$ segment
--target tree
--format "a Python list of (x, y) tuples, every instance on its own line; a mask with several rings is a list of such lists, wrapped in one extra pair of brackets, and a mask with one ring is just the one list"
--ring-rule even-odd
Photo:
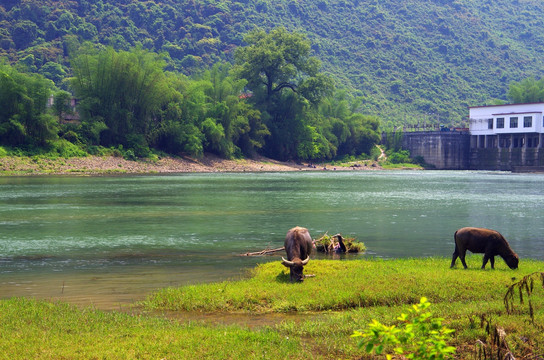
[(193, 82), (184, 75), (175, 73), (168, 73), (166, 90), (165, 95), (165, 101), (156, 116), (156, 122), (151, 132), (151, 144), (157, 148), (172, 154), (188, 154), (194, 156), (199, 156), (203, 154), (204, 149), (203, 145), (204, 139), (204, 135), (200, 129), (199, 124), (205, 120), (205, 98), (204, 91), (197, 82)]
[(312, 125), (308, 114), (311, 107), (317, 106), (324, 96), (331, 93), (333, 88), (332, 80), (328, 76), (319, 73), (320, 64), (318, 60), (310, 56), (311, 46), (305, 35), (296, 32), (290, 33), (282, 26), (267, 33), (263, 30), (255, 30), (243, 37), (248, 46), (238, 48), (235, 54), (234, 74), (248, 82), (246, 86), (252, 93), (251, 101), (261, 113), (264, 123), (271, 132), (263, 150), (268, 156), (284, 160), (292, 158), (314, 158), (322, 155), (320, 151), (316, 151), (323, 139), (320, 135), (320, 131)]
[(105, 124), (107, 128), (100, 134), (100, 144), (108, 146), (120, 144), (129, 145), (129, 139), (134, 139), (134, 135), (141, 135), (147, 138), (150, 132), (150, 128), (154, 114), (159, 111), (165, 100), (166, 83), (163, 69), (165, 64), (161, 56), (138, 48), (127, 51), (116, 52), (113, 48), (107, 48), (98, 52), (90, 47), (80, 50), (80, 55), (72, 59), (72, 65), (74, 76), (71, 80), (71, 84), (75, 91), (76, 96), (80, 99), (80, 110), (83, 122)]
[(48, 62), (40, 68), (39, 73), (43, 75), (47, 78), (51, 80), (56, 84), (60, 86), (62, 82), (66, 77), (66, 72), (62, 65), (54, 62)]
[(518, 82), (512, 82), (509, 87), (508, 98), (514, 103), (527, 103), (544, 102), (544, 79), (537, 80), (533, 77), (529, 77)]
[(320, 66), (319, 60), (310, 56), (311, 44), (302, 33), (290, 33), (282, 26), (267, 33), (263, 30), (256, 30), (249, 33), (243, 38), (247, 46), (238, 48), (235, 54), (236, 68), (239, 77), (246, 79), (248, 82), (247, 86), (255, 92), (263, 92), (266, 100), (286, 89), (306, 95), (309, 101), (318, 102), (321, 94), (330, 91), (332, 83), (328, 77), (318, 73)]
[(62, 119), (63, 114), (67, 114), (71, 113), (71, 105), (70, 107), (71, 94), (65, 91), (61, 90), (54, 94), (54, 99), (53, 103), (52, 108), (59, 121)]
[(11, 37), (13, 41), (18, 49), (22, 49), (30, 45), (37, 38), (39, 29), (37, 25), (33, 22), (28, 20), (24, 20), (16, 23), (13, 27), (11, 31)]
[(324, 118), (321, 127), (329, 140), (337, 149), (336, 156), (370, 154), (371, 150), (381, 139), (380, 135), (378, 131), (379, 125), (378, 117), (365, 115), (357, 111), (363, 101), (359, 98), (355, 98), (351, 96), (344, 90), (340, 90), (335, 92), (332, 96), (323, 99), (319, 107), (319, 113)]
[[(249, 105), (242, 94), (246, 81), (229, 75), (230, 65), (218, 63), (210, 70), (205, 72), (201, 78), (210, 85), (204, 89), (210, 103), (208, 107), (206, 131), (203, 133), (216, 136), (206, 136), (214, 145), (211, 150), (227, 158), (240, 155), (253, 156), (256, 150), (264, 145), (264, 136), (269, 134), (268, 129), (261, 121), (260, 112)], [(212, 125), (212, 119), (216, 123)]]
[(52, 82), (37, 74), (30, 74), (20, 73), (10, 66), (0, 64), (0, 107), (0, 143), (15, 146), (32, 145), (45, 146), (48, 140), (54, 139), (57, 135), (56, 121), (50, 116), (46, 114), (46, 104), (51, 92)]

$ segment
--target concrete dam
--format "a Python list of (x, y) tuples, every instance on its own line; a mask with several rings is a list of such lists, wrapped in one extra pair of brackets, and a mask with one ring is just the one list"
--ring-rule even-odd
[(495, 135), (473, 135), (468, 131), (424, 131), (420, 132), (409, 132), (403, 133), (402, 148), (410, 151), (411, 158), (421, 156), (426, 163), (438, 169), (449, 170), (492, 170), (515, 171), (544, 171), (544, 149), (542, 145), (544, 139), (542, 134), (535, 135), (531, 134)]

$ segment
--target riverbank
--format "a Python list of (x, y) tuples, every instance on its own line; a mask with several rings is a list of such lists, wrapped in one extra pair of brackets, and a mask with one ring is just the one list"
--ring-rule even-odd
[[(0, 354), (0, 358), (31, 358), (35, 359), (66, 358), (90, 359), (94, 358), (243, 359), (371, 359), (350, 335), (356, 330), (364, 330), (374, 319), (388, 325), (404, 326), (397, 317), (425, 295), (429, 300), (433, 317), (443, 318), (443, 324), (455, 331), (446, 343), (456, 347), (455, 359), (485, 358), (482, 354), (512, 353), (515, 359), (537, 359), (544, 355), (544, 338), (541, 329), (544, 319), (544, 298), (542, 294), (540, 272), (544, 262), (524, 259), (521, 268), (513, 272), (500, 259), (495, 270), (479, 270), (480, 256), (470, 256), (468, 260), (471, 265), (469, 269), (449, 268), (449, 258), (344, 261), (332, 260), (312, 260), (305, 269), (305, 273), (314, 275), (301, 284), (290, 284), (287, 270), (278, 261), (257, 266), (246, 279), (165, 289), (152, 294), (142, 309), (136, 307), (133, 312), (104, 312), (88, 308), (79, 309), (66, 304), (20, 298), (0, 301)], [(275, 314), (275, 321), (262, 326), (246, 326), (243, 319)], [(530, 297), (523, 282), (524, 278), (537, 282)], [(509, 286), (514, 290), (508, 309), (503, 302)], [(183, 314), (196, 314), (190, 321), (184, 320)], [(525, 301), (520, 303), (518, 293), (523, 293)], [(230, 315), (229, 321), (221, 321), (226, 315)]]
[(96, 174), (119, 174), (184, 173), (199, 172), (203, 173), (220, 172), (269, 172), (339, 170), (378, 170), (382, 169), (378, 162), (367, 160), (355, 161), (334, 165), (330, 163), (318, 164), (283, 162), (261, 157), (253, 159), (238, 159), (232, 160), (224, 159), (208, 154), (200, 158), (180, 157), (161, 157), (154, 160), (139, 160), (135, 161), (113, 156), (95, 156), (63, 158), (18, 157), (12, 156), (0, 157), (0, 175), (12, 175), (73, 174), (91, 175)]

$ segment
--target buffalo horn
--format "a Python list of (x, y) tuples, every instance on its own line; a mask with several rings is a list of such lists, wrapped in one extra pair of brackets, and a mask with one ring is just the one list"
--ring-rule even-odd
[(304, 260), (302, 261), (302, 265), (306, 265), (309, 261), (310, 260), (309, 256)]
[(282, 263), (285, 267), (286, 266), (290, 267), (294, 265), (295, 264), (291, 261), (289, 261), (282, 257)]

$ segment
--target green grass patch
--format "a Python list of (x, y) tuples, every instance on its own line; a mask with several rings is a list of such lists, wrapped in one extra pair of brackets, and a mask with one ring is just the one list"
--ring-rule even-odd
[(304, 346), (295, 339), (289, 339), (268, 328), (252, 330), (238, 326), (214, 326), (196, 322), (180, 323), (156, 317), (136, 316), (114, 312), (108, 313), (91, 309), (81, 310), (66, 304), (23, 299), (0, 300), (0, 359), (188, 359), (217, 359), (312, 358), (311, 354), (304, 351)]
[(418, 164), (408, 163), (399, 163), (397, 164), (386, 162), (382, 163), (381, 164), (382, 168), (387, 170), (408, 169), (422, 170), (425, 168)]
[[(302, 284), (293, 284), (289, 282), (288, 269), (281, 265), (279, 261), (262, 264), (253, 269), (248, 279), (233, 282), (224, 282), (163, 289), (151, 295), (145, 303), (146, 307), (154, 309), (213, 312), (219, 311), (276, 312), (342, 310), (362, 307), (379, 306), (393, 306), (418, 302), (421, 296), (426, 296), (432, 303), (486, 300), (501, 300), (505, 289), (520, 272), (510, 270), (500, 259), (495, 270), (481, 271), (475, 264), (481, 257), (473, 261), (473, 267), (467, 270), (461, 268), (449, 269), (449, 259), (441, 258), (434, 258), (395, 260), (358, 260), (346, 261), (326, 260), (312, 260), (305, 268), (305, 274), (312, 274), (316, 277), (307, 278)], [(538, 264), (530, 261), (522, 261), (521, 267), (530, 271), (536, 271)]]

